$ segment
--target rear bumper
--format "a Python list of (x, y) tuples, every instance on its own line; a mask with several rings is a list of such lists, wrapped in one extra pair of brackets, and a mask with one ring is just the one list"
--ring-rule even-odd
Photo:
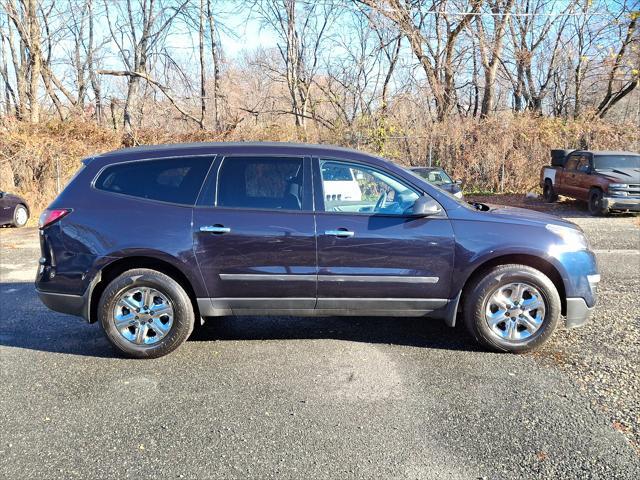
[(45, 306), (54, 311), (71, 315), (78, 316), (88, 319), (87, 310), (87, 303), (85, 297), (80, 295), (74, 295), (48, 292), (37, 290), (40, 299)]
[(99, 273), (93, 279), (85, 291), (83, 295), (78, 295), (54, 292), (49, 292), (38, 288), (36, 283), (36, 290), (42, 303), (50, 309), (57, 312), (81, 317), (90, 323), (96, 320), (91, 318), (91, 299), (94, 288), (101, 279), (101, 274)]
[(603, 198), (603, 204), (605, 208), (611, 209), (615, 209), (636, 211), (640, 211), (640, 198), (635, 197), (614, 197), (608, 196)]

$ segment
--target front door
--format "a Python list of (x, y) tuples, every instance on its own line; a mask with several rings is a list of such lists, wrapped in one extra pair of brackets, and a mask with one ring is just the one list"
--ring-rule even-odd
[(574, 195), (576, 199), (584, 200), (588, 200), (591, 186), (590, 165), (590, 156), (584, 152), (580, 157), (576, 167), (576, 172), (574, 178), (575, 185), (574, 188)]
[[(450, 296), (450, 284), (453, 262), (454, 244), (452, 228), (446, 215), (417, 218), (409, 214), (414, 201), (423, 194), (387, 172), (354, 162), (331, 159), (314, 159), (314, 187), (320, 194), (316, 195), (318, 244), (318, 296), (317, 309), (327, 313), (356, 310), (369, 315), (421, 315), (445, 305)], [(343, 181), (345, 194), (335, 185)], [(357, 192), (353, 194), (353, 181), (357, 184)]]
[(216, 162), (211, 174), (217, 179), (215, 188), (205, 188), (203, 194), (213, 197), (200, 200), (194, 211), (194, 249), (210, 298), (210, 305), (201, 305), (201, 309), (212, 308), (210, 315), (289, 312), (293, 310), (312, 311), (316, 301), (316, 247), (314, 218), (312, 210), (310, 159), (298, 157), (248, 156), (228, 156)]
[(577, 196), (578, 192), (576, 188), (576, 177), (578, 173), (577, 169), (582, 155), (576, 153), (569, 156), (565, 164), (563, 173), (561, 177), (561, 181), (558, 186), (557, 193), (573, 197)]

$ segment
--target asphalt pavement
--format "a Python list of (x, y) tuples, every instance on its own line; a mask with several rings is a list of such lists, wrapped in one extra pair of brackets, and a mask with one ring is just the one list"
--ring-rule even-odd
[(635, 299), (640, 288), (640, 230), (637, 218), (593, 219), (577, 216), (595, 246), (602, 271), (601, 306), (589, 328), (559, 332), (545, 350), (534, 355), (493, 354), (480, 350), (461, 328), (449, 329), (436, 320), (381, 318), (226, 318), (210, 321), (173, 355), (157, 360), (138, 361), (121, 358), (105, 339), (99, 327), (76, 318), (48, 311), (37, 299), (32, 282), (39, 254), (36, 229), (0, 229), (0, 478), (23, 479), (122, 478), (448, 478), (452, 479), (499, 478), (640, 478), (640, 452), (638, 448), (640, 348), (640, 313)]

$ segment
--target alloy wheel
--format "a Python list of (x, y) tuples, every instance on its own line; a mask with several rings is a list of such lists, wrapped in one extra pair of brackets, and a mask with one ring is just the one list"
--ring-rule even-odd
[(485, 320), (492, 333), (502, 340), (515, 343), (527, 340), (539, 331), (545, 319), (546, 307), (545, 299), (537, 288), (527, 283), (519, 282), (500, 286), (490, 294), (486, 303), (485, 314)]
[(169, 332), (173, 324), (174, 316), (173, 306), (167, 296), (159, 290), (148, 287), (135, 287), (127, 290), (119, 296), (113, 311), (113, 322), (120, 335), (128, 341), (136, 345), (152, 345), (162, 340)]

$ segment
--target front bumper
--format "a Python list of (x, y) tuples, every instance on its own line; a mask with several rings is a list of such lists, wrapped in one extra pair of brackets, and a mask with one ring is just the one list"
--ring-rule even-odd
[(587, 279), (592, 295), (593, 306), (589, 307), (586, 300), (580, 297), (566, 299), (566, 317), (565, 326), (568, 328), (573, 328), (583, 326), (589, 319), (595, 307), (597, 286), (601, 278), (599, 274), (587, 275)]
[(640, 211), (640, 197), (607, 196), (603, 198), (603, 206), (608, 209), (618, 210), (623, 210)]
[(582, 298), (566, 298), (567, 306), (565, 327), (569, 328), (573, 328), (582, 326), (587, 323), (595, 307), (590, 308), (587, 306), (586, 301)]

